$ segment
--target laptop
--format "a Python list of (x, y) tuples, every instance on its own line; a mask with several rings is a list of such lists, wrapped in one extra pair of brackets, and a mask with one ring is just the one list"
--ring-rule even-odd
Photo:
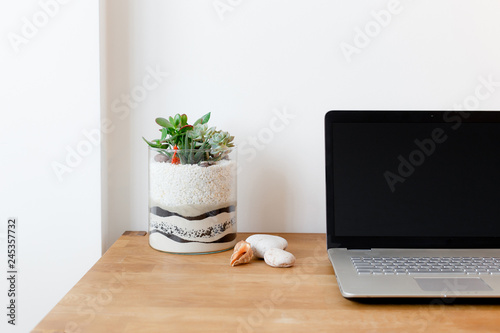
[(427, 297), (431, 298), (458, 297), (500, 297), (500, 112), (494, 111), (329, 111), (325, 117), (327, 228), (327, 242), (329, 258), (333, 266), (341, 293), (345, 298), (388, 297)]

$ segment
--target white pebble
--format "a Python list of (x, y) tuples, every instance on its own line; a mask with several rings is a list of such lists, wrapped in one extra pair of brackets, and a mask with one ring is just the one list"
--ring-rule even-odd
[(267, 250), (275, 248), (279, 249), (284, 250), (286, 249), (288, 245), (287, 240), (283, 238), (278, 236), (262, 234), (256, 234), (248, 237), (246, 240), (249, 244), (250, 242), (255, 257), (259, 258), (263, 258)]
[(294, 255), (289, 252), (277, 248), (273, 248), (266, 251), (264, 258), (265, 262), (269, 265), (273, 267), (277, 267), (280, 268), (285, 267), (289, 267), (293, 266), (295, 262), (295, 258)]

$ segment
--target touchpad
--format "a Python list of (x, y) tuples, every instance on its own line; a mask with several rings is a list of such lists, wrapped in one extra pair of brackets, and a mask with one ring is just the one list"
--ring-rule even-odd
[(469, 291), (491, 291), (492, 289), (489, 285), (484, 282), (481, 278), (414, 278), (415, 280), (423, 291), (446, 292), (450, 291), (454, 292)]

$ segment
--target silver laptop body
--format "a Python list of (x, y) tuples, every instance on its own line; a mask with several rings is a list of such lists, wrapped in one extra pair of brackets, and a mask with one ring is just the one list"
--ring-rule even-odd
[(327, 195), (327, 241), (328, 251), (342, 295), (347, 298), (376, 297), (500, 297), (500, 112), (494, 111), (453, 112), (449, 111), (329, 111), (325, 117), (326, 185)]

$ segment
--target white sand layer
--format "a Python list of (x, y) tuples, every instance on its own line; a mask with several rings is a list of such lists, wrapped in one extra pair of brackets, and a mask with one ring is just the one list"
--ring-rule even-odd
[(197, 165), (174, 165), (170, 163), (155, 162), (153, 157), (150, 161), (149, 179), (150, 197), (150, 207), (158, 206), (166, 210), (186, 216), (196, 216), (212, 210), (226, 207), (232, 205), (236, 202), (236, 161), (223, 160), (214, 165), (207, 167), (201, 167)]
[(149, 234), (149, 243), (152, 248), (162, 251), (166, 252), (179, 253), (201, 253), (222, 251), (227, 250), (233, 247), (236, 243), (236, 239), (232, 241), (225, 243), (180, 243), (173, 241), (161, 234), (157, 233)]

